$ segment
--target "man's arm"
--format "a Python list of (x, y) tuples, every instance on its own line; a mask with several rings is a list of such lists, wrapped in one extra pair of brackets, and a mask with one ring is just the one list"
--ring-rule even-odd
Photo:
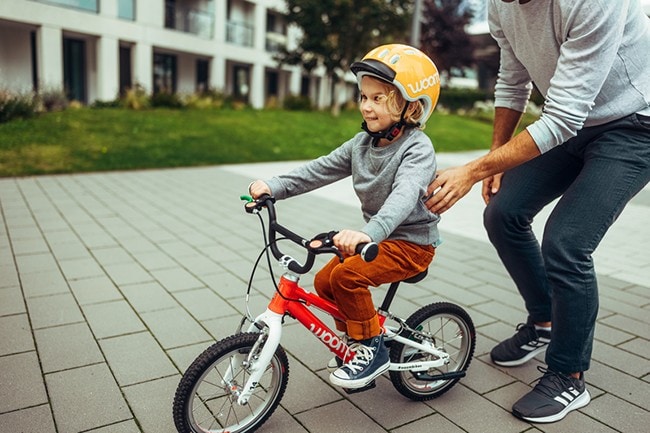
[[(512, 109), (501, 107), (496, 107), (493, 125), (493, 135), (492, 139), (491, 150), (495, 150), (512, 139), (518, 125), (524, 113)], [(486, 177), (487, 178), (483, 179), (482, 196), (486, 205), (492, 196), (497, 193), (500, 188), (503, 172)]]
[(424, 203), (433, 212), (440, 214), (447, 210), (468, 193), (472, 186), (479, 181), (519, 165), (541, 154), (531, 135), (525, 130), (508, 140), (506, 137), (511, 136), (522, 114), (510, 109), (500, 108), (498, 117), (495, 112), (495, 129), (493, 141), (497, 143), (506, 138), (504, 145), (497, 146), (486, 155), (459, 167), (451, 168), (440, 172), (436, 179), (430, 184), (427, 191), (428, 195), (434, 194)]

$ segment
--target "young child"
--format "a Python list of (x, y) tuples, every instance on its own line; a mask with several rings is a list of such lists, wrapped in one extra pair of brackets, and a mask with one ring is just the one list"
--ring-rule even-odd
[[(358, 230), (341, 230), (333, 239), (335, 245), (346, 257), (342, 264), (336, 256), (318, 272), (314, 279), (314, 288), (320, 296), (337, 304), (346, 322), (336, 322), (336, 329), (346, 333), (356, 354), (346, 365), (337, 359), (339, 367), (330, 374), (330, 381), (335, 385), (347, 388), (363, 388), (389, 368), (390, 360), (369, 288), (411, 277), (428, 268), (439, 240), (437, 225), (440, 216), (428, 211), (422, 200), (436, 170), (435, 154), (431, 141), (422, 131), (437, 102), (440, 88), (438, 71), (432, 61), (419, 50), (405, 45), (390, 44), (373, 49), (362, 60), (351, 65), (352, 72), (356, 75), (361, 96), (360, 109), (363, 118), (362, 131), (327, 155), (316, 159), (284, 175), (265, 181), (257, 180), (248, 187), (254, 199), (266, 193), (282, 199), (310, 191), (351, 175), (355, 191), (361, 202), (365, 225)], [(378, 242), (379, 250), (377, 258), (371, 263), (364, 262), (354, 251), (358, 242)]]

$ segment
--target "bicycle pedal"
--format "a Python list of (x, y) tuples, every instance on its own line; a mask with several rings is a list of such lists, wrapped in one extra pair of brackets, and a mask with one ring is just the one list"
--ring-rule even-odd
[(344, 391), (348, 394), (353, 394), (366, 391), (372, 389), (376, 387), (376, 383), (373, 379), (371, 382), (364, 386), (359, 388), (343, 388)]

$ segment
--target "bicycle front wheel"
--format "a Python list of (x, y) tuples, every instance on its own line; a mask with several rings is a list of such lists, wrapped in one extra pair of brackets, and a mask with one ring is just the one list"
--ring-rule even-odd
[[(450, 389), (462, 377), (457, 373), (462, 373), (468, 368), (475, 349), (475, 329), (470, 317), (462, 308), (452, 303), (441, 302), (427, 305), (418, 310), (405, 321), (412, 331), (404, 330), (401, 335), (423, 344), (429, 344), (449, 354), (448, 363), (441, 367), (423, 371), (389, 371), (390, 377), (395, 388), (403, 395), (413, 400), (420, 401), (428, 400), (438, 397)], [(400, 363), (435, 360), (434, 356), (424, 351), (393, 341), (390, 351), (391, 362)], [(443, 378), (446, 373), (448, 378)]]
[(179, 433), (242, 433), (254, 431), (266, 421), (277, 407), (285, 391), (288, 380), (289, 370), (287, 355), (283, 348), (279, 345), (247, 404), (241, 406), (237, 401), (249, 376), (250, 364), (254, 363), (264, 344), (257, 344), (260, 333), (240, 333), (226, 338), (214, 344), (203, 352), (188, 368), (178, 385), (173, 405), (173, 419)]

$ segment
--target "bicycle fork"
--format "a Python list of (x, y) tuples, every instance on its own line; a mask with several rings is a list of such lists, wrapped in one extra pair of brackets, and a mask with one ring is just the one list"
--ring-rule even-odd
[[(231, 361), (230, 365), (224, 374), (222, 380), (222, 384), (231, 384), (234, 378), (242, 367), (248, 371), (249, 376), (246, 382), (240, 390), (236, 400), (239, 405), (246, 405), (258, 384), (262, 376), (271, 362), (273, 356), (280, 343), (282, 334), (282, 321), (283, 315), (279, 314), (267, 309), (264, 313), (257, 317), (255, 321), (248, 327), (248, 332), (259, 332), (258, 324), (263, 324), (265, 327), (263, 331), (259, 336), (251, 351), (246, 355), (241, 355)], [(259, 349), (260, 345), (263, 345), (261, 352)]]
[[(229, 385), (240, 368), (246, 368), (249, 376), (244, 385), (240, 390), (237, 399), (238, 404), (246, 405), (271, 361), (280, 343), (282, 335), (282, 324), (285, 311), (286, 301), (284, 296), (280, 296), (276, 293), (265, 312), (256, 317), (247, 329), (248, 332), (258, 332), (262, 331), (251, 351), (246, 355), (246, 359), (234, 359), (224, 375), (222, 382)], [(279, 288), (280, 292), (286, 290), (287, 283), (285, 279), (290, 280), (289, 289), (294, 289), (297, 285), (298, 277), (290, 277), (285, 274), (281, 279)], [(240, 331), (244, 322), (243, 320), (238, 329)], [(263, 345), (261, 352), (258, 348)]]

